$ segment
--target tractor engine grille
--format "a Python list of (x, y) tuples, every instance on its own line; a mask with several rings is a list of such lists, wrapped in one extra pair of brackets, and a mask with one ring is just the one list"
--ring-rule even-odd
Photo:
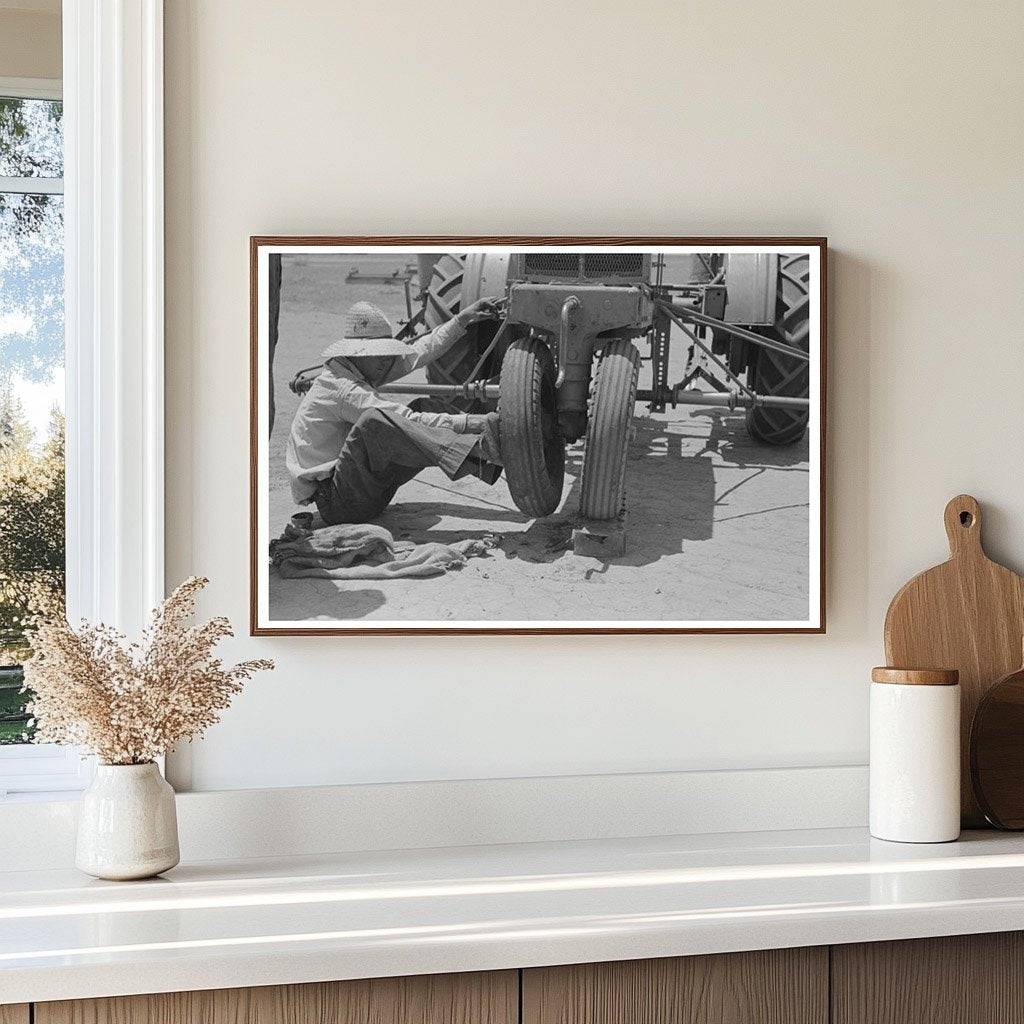
[(633, 285), (647, 282), (651, 258), (643, 253), (632, 252), (598, 253), (535, 253), (517, 254), (513, 259), (513, 277), (529, 281), (584, 282), (624, 285)]
[(531, 278), (535, 277), (554, 278), (575, 280), (580, 278), (580, 255), (575, 253), (529, 253), (524, 255), (523, 262), (524, 276)]
[(587, 278), (604, 278), (609, 277), (642, 279), (644, 275), (644, 253), (591, 253), (584, 256), (583, 276)]

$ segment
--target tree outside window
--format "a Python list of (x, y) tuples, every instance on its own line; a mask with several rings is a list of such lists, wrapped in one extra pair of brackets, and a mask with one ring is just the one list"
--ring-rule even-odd
[(21, 743), (31, 739), (31, 724), (26, 714), (20, 665), (30, 653), (25, 630), (33, 615), (62, 610), (65, 578), (63, 367), (63, 153), (62, 108), (60, 101), (0, 97), (0, 744)]

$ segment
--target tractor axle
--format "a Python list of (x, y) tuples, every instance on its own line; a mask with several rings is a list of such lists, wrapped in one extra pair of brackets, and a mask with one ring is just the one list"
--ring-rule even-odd
[[(655, 391), (651, 389), (640, 389), (637, 393), (637, 400), (646, 402), (659, 401), (674, 405), (692, 405), (721, 407), (730, 409), (743, 408), (784, 408), (807, 410), (810, 404), (809, 398), (798, 397), (746, 394), (734, 391), (726, 392), (706, 392), (680, 387), (665, 387)], [(407, 384), (397, 383), (380, 386), (377, 390), (386, 394), (415, 395), (448, 398), (461, 398), (469, 400), (496, 400), (500, 394), (499, 384), (476, 381), (464, 384)]]
[(673, 405), (690, 405), (724, 407), (732, 410), (738, 408), (784, 408), (807, 410), (811, 401), (807, 398), (799, 397), (747, 394), (738, 391), (722, 392), (704, 392), (694, 389), (679, 387), (667, 387), (656, 391), (640, 389), (637, 394), (638, 400), (647, 402), (658, 401)]
[(398, 383), (381, 385), (375, 389), (379, 392), (387, 394), (414, 395), (447, 398), (461, 398), (469, 400), (493, 400), (499, 397), (499, 385), (480, 380), (461, 384), (424, 384)]

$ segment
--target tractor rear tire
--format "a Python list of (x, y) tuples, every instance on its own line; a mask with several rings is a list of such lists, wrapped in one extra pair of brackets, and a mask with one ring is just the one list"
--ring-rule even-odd
[(556, 510), (561, 501), (564, 480), (565, 458), (564, 441), (558, 428), (554, 361), (549, 347), (536, 339), (521, 338), (512, 342), (505, 353), (500, 376), (499, 421), (500, 442), (506, 478), (513, 501), (524, 514), (533, 517), (548, 516)]
[(640, 364), (640, 353), (628, 339), (614, 339), (605, 345), (597, 366), (592, 387), (589, 420), (586, 438), (581, 488), (580, 509), (584, 517), (596, 520), (610, 520), (618, 517), (624, 506), (624, 485), (630, 430), (634, 416)]
[[(461, 309), (467, 259), (465, 255), (445, 253), (434, 263), (430, 280), (425, 289), (424, 321), (429, 329), (433, 330), (452, 319)], [(465, 335), (437, 360), (426, 366), (427, 382), (434, 384), (467, 383), (482, 353), (493, 338), (498, 328), (495, 322), (484, 322), (470, 328)], [(495, 403), (460, 398), (444, 400), (454, 408), (469, 412), (486, 412), (495, 410)], [(497, 374), (501, 356), (500, 352), (495, 351), (476, 374), (476, 379), (489, 379)]]
[[(810, 274), (809, 258), (806, 254), (779, 255), (775, 326), (767, 332), (769, 336), (807, 352), (809, 347)], [(752, 354), (748, 380), (756, 393), (776, 396), (809, 397), (809, 363), (757, 345), (757, 352)], [(746, 413), (746, 425), (749, 436), (756, 441), (776, 445), (789, 445), (801, 439), (806, 432), (809, 416), (808, 411), (779, 408), (751, 408)]]

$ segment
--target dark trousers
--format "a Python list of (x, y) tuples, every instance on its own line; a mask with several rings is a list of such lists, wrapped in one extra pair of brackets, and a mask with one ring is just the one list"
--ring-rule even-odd
[(366, 522), (377, 518), (392, 501), (399, 487), (412, 479), (425, 468), (437, 465), (453, 480), (473, 473), (491, 484), (500, 476), (501, 468), (482, 460), (478, 447), (479, 435), (460, 434), (447, 428), (427, 426), (402, 416), (372, 409), (363, 413), (348, 435), (332, 475), (318, 484), (314, 499), (322, 519), (329, 525)]

